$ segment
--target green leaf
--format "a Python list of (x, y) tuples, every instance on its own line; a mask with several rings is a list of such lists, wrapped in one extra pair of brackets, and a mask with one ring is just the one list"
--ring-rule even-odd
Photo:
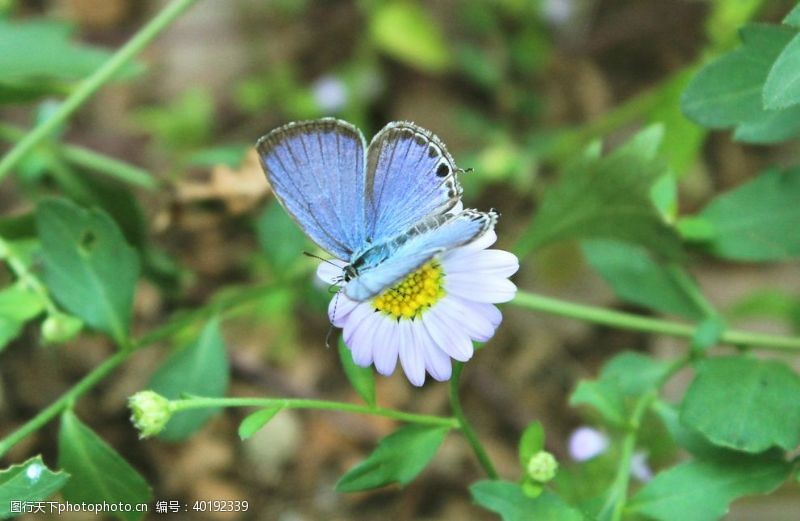
[(794, 137), (800, 133), (800, 106), (795, 106), (784, 110), (764, 112), (756, 118), (740, 123), (734, 131), (734, 139), (742, 142), (768, 145), (781, 142)]
[[(185, 393), (206, 397), (223, 397), (227, 390), (229, 379), (229, 365), (224, 344), (217, 319), (213, 319), (205, 326), (200, 335), (195, 341), (171, 355), (152, 376), (148, 388), (169, 399), (176, 399)], [(186, 438), (200, 428), (216, 413), (218, 409), (201, 409), (176, 412), (170, 420), (165, 429), (159, 434), (160, 438), (170, 441), (178, 441)]]
[[(149, 502), (152, 497), (150, 487), (138, 472), (129, 465), (119, 454), (88, 427), (80, 422), (72, 412), (68, 410), (62, 414), (58, 441), (59, 465), (72, 476), (63, 489), (63, 498), (72, 503), (100, 503), (104, 502), (135, 505)], [(117, 513), (120, 518), (133, 521), (143, 518), (143, 513), (132, 511)]]
[(775, 446), (791, 451), (800, 444), (800, 378), (783, 363), (772, 360), (760, 360), (747, 357), (720, 357), (707, 360), (699, 365), (697, 375), (687, 391), (681, 409), (680, 421), (699, 432), (716, 445), (750, 453), (760, 452)]
[(243, 440), (245, 440), (249, 438), (268, 423), (276, 414), (283, 409), (280, 407), (274, 407), (257, 411), (247, 416), (241, 423), (238, 430), (239, 437)]
[(652, 389), (659, 387), (663, 379), (668, 375), (672, 368), (669, 362), (656, 360), (644, 354), (635, 352), (622, 352), (609, 360), (604, 366), (600, 374), (600, 378), (605, 381), (614, 382), (622, 394), (628, 396), (640, 396)]
[(626, 144), (607, 156), (596, 159), (584, 154), (579, 161), (568, 168), (557, 182), (547, 190), (539, 211), (517, 245), (517, 253), (522, 256), (535, 249), (554, 242), (569, 239), (613, 239), (640, 245), (663, 257), (675, 259), (682, 257), (682, 248), (677, 233), (666, 224), (651, 199), (650, 192), (652, 186), (666, 169), (655, 157), (662, 133), (661, 128), (656, 126), (644, 130)]
[(657, 311), (678, 315), (688, 319), (697, 320), (705, 316), (704, 310), (697, 299), (703, 299), (699, 290), (689, 274), (677, 265), (663, 264), (655, 260), (644, 248), (616, 241), (600, 240), (582, 241), (582, 250), (588, 262), (612, 287), (617, 295), (626, 301), (644, 306)]
[(36, 456), (21, 464), (14, 465), (0, 472), (0, 518), (6, 518), (11, 517), (11, 501), (29, 502), (43, 500), (62, 488), (69, 478), (69, 474), (62, 471), (53, 472), (44, 465), (41, 456)]
[(579, 521), (586, 519), (580, 512), (567, 504), (559, 497), (550, 491), (545, 491), (536, 498), (528, 497), (517, 484), (498, 480), (491, 481), (485, 480), (476, 483), (470, 486), (470, 493), (477, 504), (500, 515), (503, 521), (528, 521), (532, 520), (551, 521)]
[(574, 407), (580, 405), (586, 405), (595, 409), (607, 423), (620, 427), (626, 425), (626, 419), (625, 402), (621, 392), (616, 382), (601, 379), (593, 381), (581, 380), (575, 390), (570, 397), (569, 404)]
[[(21, 101), (32, 99), (47, 94), (64, 94), (68, 84), (80, 80), (93, 72), (109, 58), (110, 53), (99, 48), (70, 41), (73, 26), (62, 22), (42, 19), (12, 20), (0, 18), (0, 68), (3, 72), (3, 77), (0, 81), (0, 102)], [(127, 64), (117, 78), (129, 77), (140, 71), (141, 67)]]
[(134, 291), (139, 272), (139, 262), (136, 252), (128, 245), (116, 224), (104, 213), (98, 210), (85, 210), (66, 200), (56, 199), (46, 199), (37, 206), (37, 224), (44, 264), (44, 278), (55, 299), (70, 312), (79, 317), (92, 327), (110, 334), (121, 345), (127, 341), (131, 316)]
[(694, 353), (704, 353), (719, 343), (720, 338), (725, 330), (726, 325), (720, 317), (716, 316), (711, 316), (700, 323), (697, 327), (691, 341), (691, 347)]
[(375, 45), (385, 53), (407, 64), (429, 72), (442, 72), (447, 68), (450, 58), (445, 39), (436, 23), (419, 3), (408, 1), (394, 1), (378, 6), (370, 21), (370, 35)]
[(796, 27), (800, 27), (800, 3), (791, 10), (783, 20), (784, 24)]
[(672, 368), (668, 362), (661, 362), (643, 354), (631, 352), (624, 352), (615, 356), (605, 364), (597, 380), (581, 380), (570, 398), (570, 406), (587, 405), (593, 407), (607, 423), (619, 427), (626, 427), (629, 414), (626, 398), (639, 396), (658, 386)]
[(346, 375), (352, 386), (362, 399), (371, 407), (376, 407), (375, 377), (371, 367), (363, 367), (357, 366), (354, 362), (350, 351), (345, 344), (343, 337), (340, 337), (338, 345), (339, 356)]
[(800, 221), (800, 167), (787, 171), (769, 170), (750, 181), (716, 197), (702, 211), (699, 216), (709, 223), (713, 230), (712, 237), (704, 244), (714, 254), (722, 258), (745, 261), (765, 261), (790, 259), (800, 255), (800, 234), (798, 230)]
[(544, 449), (545, 435), (544, 429), (540, 422), (534, 421), (529, 424), (524, 430), (520, 440), (518, 452), (520, 462), (523, 469), (526, 469), (531, 457)]
[(766, 25), (748, 25), (741, 30), (742, 46), (720, 57), (703, 67), (690, 82), (681, 98), (681, 108), (688, 117), (700, 125), (712, 128), (724, 128), (757, 118), (763, 114), (761, 91), (771, 66), (782, 50), (793, 36), (795, 32), (783, 27)]
[(796, 35), (783, 50), (772, 66), (765, 82), (763, 92), (763, 106), (768, 110), (775, 110), (784, 109), (800, 103), (800, 35)]
[(256, 220), (256, 226), (258, 241), (269, 263), (273, 273), (278, 277), (283, 278), (293, 265), (298, 265), (303, 251), (309, 248), (309, 243), (304, 234), (288, 214), (275, 200), (274, 202), (270, 203)]
[(21, 284), (16, 284), (0, 290), (0, 351), (4, 350), (8, 343), (19, 335), (25, 323), (43, 311), (45, 306), (44, 298)]
[(791, 470), (791, 465), (778, 459), (742, 455), (726, 462), (716, 461), (690, 461), (660, 473), (633, 496), (626, 508), (627, 512), (665, 521), (706, 521), (721, 518), (727, 511), (731, 502), (740, 497), (771, 492), (787, 479)]
[(410, 425), (401, 428), (382, 440), (372, 454), (365, 460), (348, 471), (336, 484), (336, 490), (340, 492), (353, 492), (376, 488), (395, 483), (406, 485), (416, 477), (427, 465), (434, 455), (449, 431), (449, 427), (436, 427), (417, 425)]

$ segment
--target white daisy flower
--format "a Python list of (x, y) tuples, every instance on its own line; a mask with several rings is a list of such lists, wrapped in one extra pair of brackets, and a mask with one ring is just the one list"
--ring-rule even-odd
[[(488, 248), (498, 239), (494, 231), (490, 231), (473, 243), (451, 250), (432, 260), (377, 296), (362, 302), (353, 301), (341, 291), (333, 297), (329, 306), (329, 318), (334, 325), (343, 329), (343, 336), (357, 366), (367, 367), (373, 364), (379, 373), (388, 376), (394, 372), (398, 359), (409, 381), (416, 386), (424, 385), (426, 371), (437, 381), (447, 381), (451, 375), (451, 358), (464, 363), (473, 356), (473, 341), (484, 342), (491, 338), (503, 317), (494, 304), (509, 301), (515, 296), (516, 286), (507, 279), (519, 269), (518, 259), (512, 253)], [(342, 269), (347, 262), (336, 259), (319, 264), (317, 276), (329, 284), (336, 284), (342, 280)]]

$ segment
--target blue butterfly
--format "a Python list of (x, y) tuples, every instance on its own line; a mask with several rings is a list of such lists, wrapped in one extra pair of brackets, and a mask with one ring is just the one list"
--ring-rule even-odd
[(347, 262), (342, 274), (345, 294), (355, 301), (367, 300), (393, 285), (440, 253), (472, 242), (494, 227), (498, 214), (459, 209), (462, 189), (456, 177), (459, 170), (442, 142), (432, 133), (409, 122), (390, 122), (376, 135), (368, 147), (361, 131), (349, 123), (333, 118), (325, 118), (320, 120), (290, 123), (274, 130), (258, 140), (257, 147), (264, 171), (276, 197), (289, 214), (315, 243), (332, 255)]

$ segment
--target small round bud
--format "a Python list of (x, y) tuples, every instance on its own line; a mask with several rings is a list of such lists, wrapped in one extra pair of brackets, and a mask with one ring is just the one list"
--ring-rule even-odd
[(62, 313), (54, 313), (49, 315), (41, 325), (41, 333), (45, 343), (58, 343), (65, 342), (72, 339), (79, 333), (83, 326), (83, 322), (79, 319), (73, 316)]
[(531, 457), (526, 468), (529, 477), (535, 481), (543, 483), (549, 481), (554, 478), (558, 469), (558, 462), (552, 454), (546, 451), (539, 451)]
[(135, 427), (139, 430), (140, 438), (146, 438), (159, 434), (164, 428), (170, 419), (173, 413), (170, 401), (156, 392), (147, 390), (149, 391), (140, 391), (129, 398), (128, 405), (132, 412), (131, 420)]

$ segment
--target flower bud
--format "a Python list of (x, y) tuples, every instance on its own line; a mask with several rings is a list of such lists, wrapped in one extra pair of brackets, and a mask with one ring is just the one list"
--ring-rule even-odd
[(170, 401), (166, 398), (156, 392), (147, 390), (138, 392), (129, 398), (128, 405), (132, 412), (131, 420), (135, 427), (139, 430), (140, 438), (146, 438), (159, 434), (164, 428), (170, 419), (173, 413)]
[(65, 342), (73, 338), (79, 333), (83, 326), (83, 322), (76, 317), (62, 313), (51, 313), (41, 325), (41, 332), (43, 340), (47, 343), (58, 343)]
[(552, 454), (546, 451), (539, 451), (531, 457), (526, 468), (529, 477), (535, 481), (542, 483), (547, 482), (554, 478), (558, 469), (558, 462)]

